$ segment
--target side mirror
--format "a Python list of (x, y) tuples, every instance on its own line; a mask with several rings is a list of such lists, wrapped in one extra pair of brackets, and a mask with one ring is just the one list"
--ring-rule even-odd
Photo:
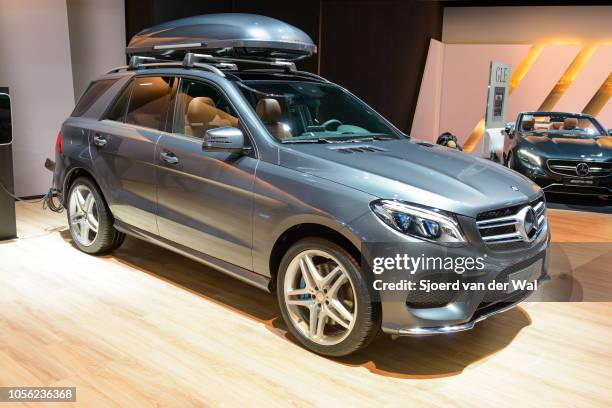
[(10, 96), (5, 93), (0, 93), (0, 145), (7, 145), (12, 143), (12, 136), (11, 103)]
[(203, 142), (203, 149), (207, 151), (234, 152), (245, 152), (250, 150), (250, 148), (245, 146), (243, 133), (240, 129), (233, 127), (222, 127), (220, 128), (216, 128), (206, 131)]
[(513, 140), (514, 134), (513, 130), (514, 124), (512, 123), (507, 123), (505, 126), (504, 130), (511, 140), (512, 138)]

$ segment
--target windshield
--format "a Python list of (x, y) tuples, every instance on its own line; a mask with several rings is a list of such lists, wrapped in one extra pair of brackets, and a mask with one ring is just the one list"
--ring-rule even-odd
[(578, 115), (566, 114), (530, 114), (522, 116), (519, 128), (523, 136), (571, 137), (576, 138), (591, 138), (607, 135), (601, 125), (593, 118)]
[(283, 143), (299, 143), (322, 142), (328, 143), (370, 139), (382, 140), (403, 138), (401, 134), (390, 126), (382, 117), (356, 98), (335, 85), (307, 82), (245, 81), (238, 84), (246, 98), (251, 104), (270, 133)]

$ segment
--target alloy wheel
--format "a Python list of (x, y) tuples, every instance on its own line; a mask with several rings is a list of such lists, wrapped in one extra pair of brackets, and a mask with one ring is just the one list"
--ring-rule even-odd
[(99, 223), (99, 214), (97, 204), (95, 198), (90, 189), (86, 186), (81, 184), (76, 186), (72, 191), (69, 201), (69, 220), (72, 236), (80, 244), (84, 246), (91, 246), (95, 241), (98, 233)]
[(344, 266), (328, 253), (320, 250), (308, 250), (300, 253), (290, 262), (284, 279), (284, 300), (288, 310), (291, 322), (300, 333), (311, 341), (321, 345), (334, 345), (343, 341), (351, 332), (355, 324), (357, 311), (357, 306), (354, 286), (349, 275)]

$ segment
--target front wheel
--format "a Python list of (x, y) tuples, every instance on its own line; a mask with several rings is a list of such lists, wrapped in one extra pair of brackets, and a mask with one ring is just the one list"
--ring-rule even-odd
[(291, 247), (282, 259), (277, 279), (277, 294), (281, 312), (290, 332), (307, 348), (319, 354), (330, 356), (345, 356), (367, 346), (380, 330), (380, 313), (378, 305), (374, 303), (365, 276), (361, 273), (358, 263), (349, 253), (339, 246), (329, 241), (315, 238), (301, 240)]
[(111, 213), (103, 199), (102, 195), (95, 183), (91, 179), (84, 177), (79, 177), (72, 184), (69, 191), (67, 213), (71, 236), (76, 246), (82, 251), (91, 254), (100, 254), (108, 252), (120, 246), (126, 236), (114, 228)]

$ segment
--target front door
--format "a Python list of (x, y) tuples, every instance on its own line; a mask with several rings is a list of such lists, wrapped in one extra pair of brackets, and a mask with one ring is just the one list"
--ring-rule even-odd
[(252, 191), (257, 163), (255, 155), (242, 155), (234, 153), (204, 151), (202, 145), (204, 133), (211, 128), (229, 126), (240, 127), (238, 116), (227, 97), (214, 85), (202, 80), (182, 79), (177, 96), (172, 133), (163, 133), (158, 144), (156, 154), (158, 162), (158, 223), (160, 235), (166, 239), (246, 269), (252, 270), (252, 222), (253, 200)]

